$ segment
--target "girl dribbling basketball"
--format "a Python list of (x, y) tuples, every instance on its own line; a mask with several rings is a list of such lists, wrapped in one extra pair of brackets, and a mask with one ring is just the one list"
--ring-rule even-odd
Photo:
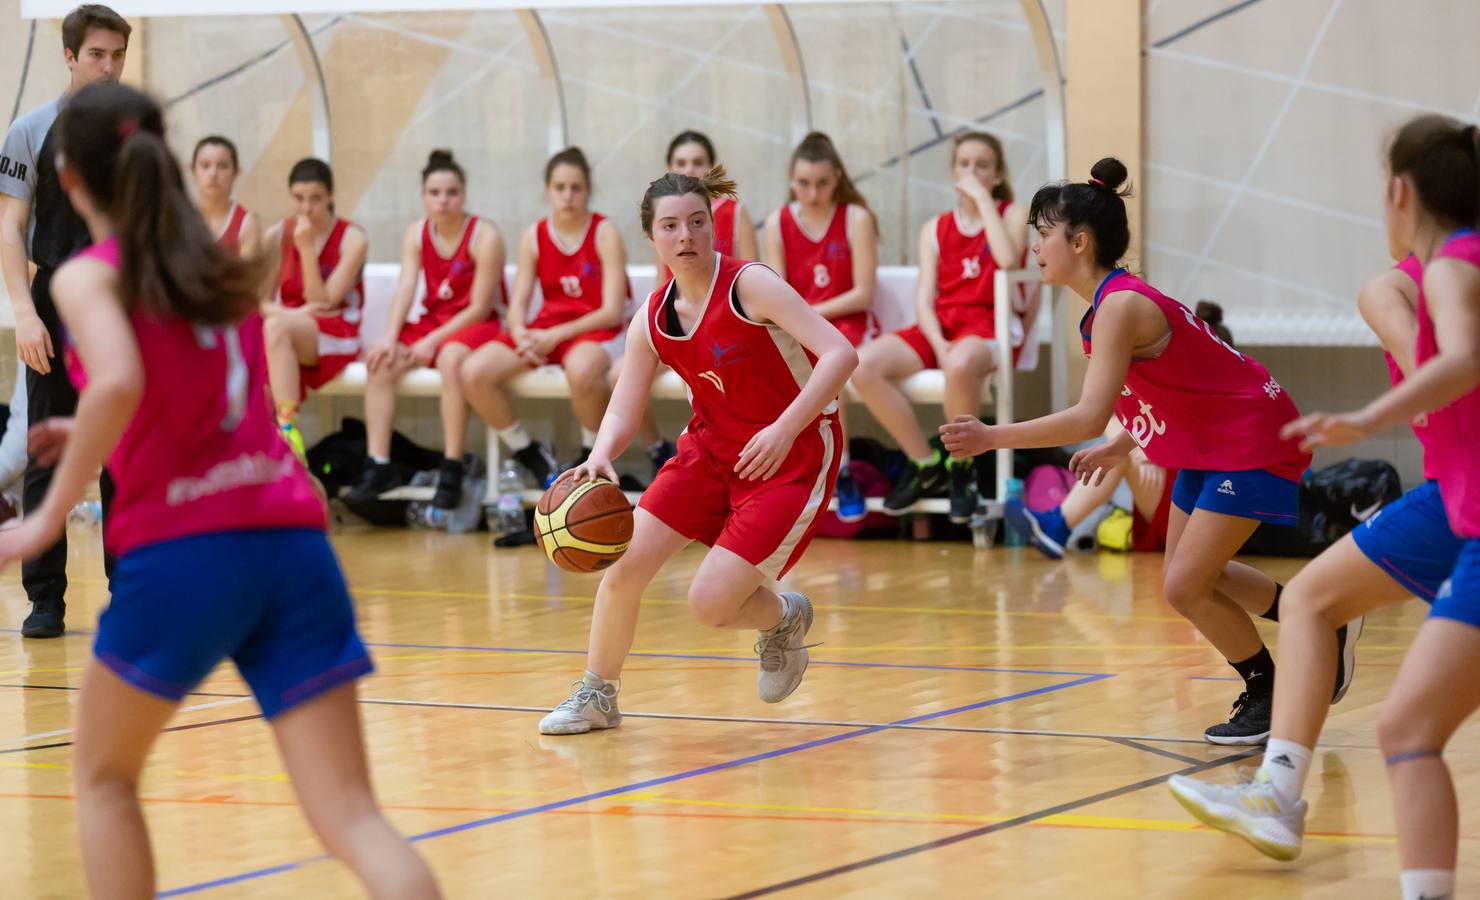
[(81, 393), (75, 419), (39, 422), (30, 437), (37, 458), (60, 460), (44, 501), (14, 530), (0, 536), (0, 564), (31, 556), (51, 544), (102, 464), (118, 474), (120, 489), (106, 524), (106, 541), (121, 556), (79, 695), (74, 763), (83, 867), (93, 896), (153, 897), (157, 878), (137, 787), (151, 746), (184, 697), (225, 658), (233, 659), (269, 722), (304, 814), (327, 849), (351, 868), (368, 894), (378, 897), (437, 897), (437, 885), (422, 859), (382, 816), (371, 788), (354, 682), (373, 668), (355, 626), (351, 599), (325, 532), (325, 510), (306, 473), (275, 433), (265, 382), (258, 265), (227, 254), (191, 205), (164, 135), (160, 105), (132, 88), (100, 82), (75, 93), (57, 121), (68, 197), (97, 242), (59, 269), (52, 289), (69, 337), (70, 373)]
[(835, 417), (837, 396), (856, 363), (856, 354), (845, 338), (771, 270), (714, 252), (710, 199), (734, 193), (720, 166), (700, 179), (670, 173), (650, 184), (641, 206), (642, 228), (675, 278), (648, 298), (629, 328), (624, 371), (589, 458), (571, 477), (617, 479), (611, 463), (633, 438), (659, 364), (670, 365), (690, 387), (694, 415), (673, 457), (641, 498), (628, 551), (603, 575), (594, 608), (586, 672), (570, 697), (541, 721), (542, 733), (567, 734), (618, 726), (622, 718), (617, 703), (622, 665), (634, 639), (641, 594), (662, 565), (693, 540), (711, 547), (689, 587), (689, 602), (699, 620), (712, 627), (758, 629), (758, 692), (763, 702), (780, 702), (799, 686), (808, 662), (804, 641), (813, 618), (811, 601), (799, 592), (776, 593), (775, 582), (797, 562), (810, 541), (835, 484), (841, 433)]

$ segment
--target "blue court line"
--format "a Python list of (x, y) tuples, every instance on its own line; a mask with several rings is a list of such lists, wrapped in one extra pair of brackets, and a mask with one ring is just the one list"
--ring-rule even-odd
[[(681, 772), (450, 826), (411, 836), (409, 840), (419, 842), (544, 813), (732, 769), (749, 764), (782, 757), (903, 726), (912, 725), (1083, 685), (1114, 677), (1111, 673), (1085, 674), (1074, 680), (989, 699), (966, 705), (877, 725)], [(178, 897), (282, 873), (312, 863), (327, 860), (326, 855), (313, 858), (264, 868), (169, 890), (157, 894), (159, 898)]]
[[(821, 660), (813, 659), (808, 665), (821, 666), (939, 671), (953, 671), (1076, 677), (1108, 677), (1100, 673), (1049, 670), (919, 664), (899, 664)], [(587, 650), (427, 644), (366, 642), (367, 647), (402, 649), (432, 649), (500, 653), (586, 655)], [(717, 661), (757, 662), (754, 656), (737, 656), (632, 652), (628, 657)]]

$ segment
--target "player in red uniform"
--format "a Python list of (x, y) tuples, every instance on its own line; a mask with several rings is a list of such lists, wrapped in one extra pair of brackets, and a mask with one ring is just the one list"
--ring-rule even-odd
[[(738, 199), (723, 196), (712, 199), (712, 206), (716, 252), (745, 260), (758, 259), (755, 227), (748, 211)], [(669, 144), (666, 160), (667, 171), (701, 178), (719, 162), (713, 144), (707, 136), (700, 132), (689, 130), (677, 134)], [(675, 445), (662, 437), (651, 410), (647, 409), (638, 429), (638, 438), (647, 449), (654, 476), (676, 451)], [(673, 274), (660, 262), (657, 267), (657, 284), (662, 286)], [(609, 378), (613, 388), (620, 375), (622, 360), (619, 356), (612, 365)]]
[(261, 249), (262, 233), (260, 219), (234, 200), (233, 187), (240, 168), (237, 147), (228, 138), (218, 135), (210, 135), (198, 140), (193, 152), (191, 170), (196, 188), (198, 208), (209, 227), (223, 245), (242, 256), (251, 258)]
[[(763, 259), (825, 318), (832, 322), (857, 349), (872, 334), (877, 259), (878, 225), (868, 203), (854, 185), (833, 142), (825, 133), (812, 132), (795, 148), (789, 164), (790, 189), (787, 204), (765, 219)], [(849, 474), (847, 449), (844, 445), (837, 489), (838, 517), (844, 521), (860, 521), (865, 514), (865, 500)], [(840, 407), (839, 416), (846, 433), (846, 419)]]
[(690, 586), (689, 602), (699, 620), (714, 627), (759, 629), (759, 694), (765, 702), (780, 702), (799, 685), (808, 662), (804, 641), (812, 620), (812, 604), (802, 593), (776, 593), (776, 581), (801, 557), (833, 492), (841, 433), (834, 416), (838, 394), (857, 361), (850, 344), (773, 271), (714, 252), (710, 197), (733, 194), (734, 186), (717, 166), (702, 180), (670, 173), (650, 184), (641, 206), (642, 226), (675, 278), (650, 296), (628, 330), (625, 368), (590, 457), (572, 477), (616, 479), (611, 462), (631, 442), (660, 363), (670, 365), (689, 385), (695, 415), (679, 440), (679, 450), (642, 497), (629, 550), (604, 575), (596, 598), (585, 675), (570, 697), (540, 722), (542, 733), (567, 734), (617, 726), (621, 719), (617, 706), (621, 667), (633, 641), (642, 592), (667, 560), (695, 539), (711, 547)]
[(368, 251), (368, 239), (362, 228), (334, 214), (333, 177), (329, 165), (320, 160), (308, 157), (295, 164), (289, 174), (289, 189), (295, 205), (295, 215), (270, 228), (264, 242), (278, 269), (276, 303), (265, 306), (265, 337), (271, 388), (282, 433), (302, 459), (304, 455), (303, 440), (297, 425), (297, 408), (307, 391), (325, 385), (358, 357), (361, 347), (359, 331), (363, 294), (363, 269)]
[(1022, 267), (1027, 243), (1027, 211), (1014, 201), (1003, 150), (996, 137), (980, 132), (969, 132), (956, 138), (951, 170), (959, 205), (922, 226), (918, 240), (919, 274), (916, 293), (917, 324), (872, 342), (862, 352), (853, 384), (862, 400), (910, 458), (884, 505), (887, 511), (901, 515), (923, 496), (940, 492), (949, 482), (952, 522), (965, 523), (975, 511), (977, 500), (972, 460), (943, 459), (922, 433), (912, 404), (896, 381), (925, 368), (941, 368), (945, 375), (944, 420), (980, 413), (984, 379), (1002, 362), (995, 358), (991, 341), (995, 339), (995, 271)]
[[(1186, 307), (1117, 265), (1130, 244), (1129, 224), (1121, 187), (1129, 174), (1121, 162), (1108, 157), (1095, 164), (1088, 182), (1050, 184), (1035, 193), (1028, 218), (1035, 231), (1033, 248), (1045, 284), (1068, 286), (1090, 305), (1080, 324), (1083, 350), (1090, 360), (1081, 396), (1072, 407), (1040, 418), (992, 427), (964, 414), (940, 429), (946, 449), (958, 459), (996, 450), (1071, 444), (1098, 436), (1113, 413), (1126, 432), (1109, 442), (1075, 454), (1070, 467), (1087, 482), (1123, 463), (1132, 447), (1139, 446), (1151, 463), (1179, 471), (1173, 486), (1162, 590), (1169, 604), (1208, 639), (1245, 683), (1227, 721), (1205, 729), (1205, 740), (1225, 745), (1262, 743), (1269, 733), (1275, 666), (1251, 617), (1278, 620), (1280, 586), (1261, 571), (1232, 559), (1261, 522), (1295, 524), (1299, 517), (1299, 482), (1311, 455), (1279, 430), (1299, 413), (1289, 395), (1260, 363), (1221, 341), (1211, 326)], [(1351, 678), (1350, 647), (1360, 633), (1360, 624), (1340, 632), (1335, 643), (1337, 700)]]
[[(422, 173), (422, 197), (427, 216), (408, 227), (404, 237), (400, 274), (384, 335), (365, 353), (368, 376), (365, 399), (368, 463), (361, 480), (349, 494), (352, 501), (370, 500), (400, 484), (399, 470), (390, 464), (390, 449), (398, 380), (418, 367), (435, 367), (442, 375), (441, 411), (444, 434), (444, 455), (433, 500), (436, 508), (451, 509), (460, 504), (465, 465), (463, 457), (469, 407), (462, 393), (461, 366), (473, 351), (496, 338), (500, 330), (496, 310), (503, 305), (504, 243), (496, 224), (465, 211), (466, 176), (449, 150), (433, 150)], [(424, 280), (423, 296), (417, 297), (418, 275)]]
[[(502, 385), (506, 380), (547, 362), (563, 366), (570, 388), (572, 408), (582, 428), (582, 462), (589, 453), (609, 398), (607, 375), (612, 360), (605, 345), (620, 334), (622, 308), (631, 291), (626, 276), (626, 251), (618, 228), (589, 207), (591, 184), (589, 166), (580, 148), (572, 147), (553, 155), (545, 167), (545, 186), (551, 214), (526, 230), (519, 241), (517, 280), (509, 304), (506, 331), (465, 360), (461, 372), (466, 399), (541, 484), (552, 482), (557, 466), (548, 448), (530, 439)], [(543, 303), (532, 322), (528, 316), (535, 284), (540, 287)]]

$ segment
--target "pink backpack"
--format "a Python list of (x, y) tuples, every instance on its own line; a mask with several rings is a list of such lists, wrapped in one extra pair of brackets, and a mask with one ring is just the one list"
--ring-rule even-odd
[(1031, 470), (1025, 482), (1024, 491), (1024, 502), (1029, 509), (1035, 512), (1042, 512), (1054, 509), (1060, 505), (1074, 485), (1074, 475), (1066, 468), (1046, 464), (1038, 466)]

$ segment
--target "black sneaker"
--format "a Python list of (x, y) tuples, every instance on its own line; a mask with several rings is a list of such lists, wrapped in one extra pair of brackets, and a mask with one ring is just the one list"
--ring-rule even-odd
[(1346, 694), (1354, 678), (1356, 644), (1363, 630), (1364, 618), (1358, 617), (1346, 625), (1340, 627), (1337, 631), (1337, 670), (1332, 705), (1340, 702)]
[(648, 449), (648, 455), (652, 465), (652, 470), (655, 477), (664, 464), (677, 453), (675, 443), (663, 440)]
[(432, 504), (434, 508), (445, 510), (455, 509), (462, 503), (462, 485), (466, 472), (466, 467), (461, 459), (444, 458), (439, 469)]
[(30, 638), (54, 638), (62, 636), (65, 630), (64, 619), (66, 603), (59, 599), (43, 599), (34, 602), (32, 611), (22, 623), (22, 636)]
[(1271, 693), (1252, 697), (1248, 692), (1242, 692), (1233, 705), (1228, 722), (1209, 727), (1205, 732), (1205, 739), (1210, 743), (1221, 745), (1263, 745), (1267, 740), (1271, 726), (1273, 698)]
[(938, 462), (923, 468), (913, 461), (907, 461), (899, 478), (884, 501), (885, 511), (892, 515), (904, 515), (921, 497), (937, 495), (944, 489), (948, 481), (948, 474), (943, 463)]
[(949, 517), (951, 522), (957, 524), (967, 524), (977, 508), (978, 491), (975, 467), (973, 461), (967, 460), (948, 468), (950, 479), (950, 500)]
[(403, 485), (404, 480), (398, 467), (391, 463), (382, 463), (371, 461), (366, 466), (359, 481), (346, 495), (346, 500), (353, 503), (363, 503), (377, 500), (380, 495)]
[(514, 453), (513, 457), (530, 472), (541, 489), (548, 488), (554, 481), (559, 469), (558, 464), (548, 447), (541, 442), (535, 441), (525, 448)]

